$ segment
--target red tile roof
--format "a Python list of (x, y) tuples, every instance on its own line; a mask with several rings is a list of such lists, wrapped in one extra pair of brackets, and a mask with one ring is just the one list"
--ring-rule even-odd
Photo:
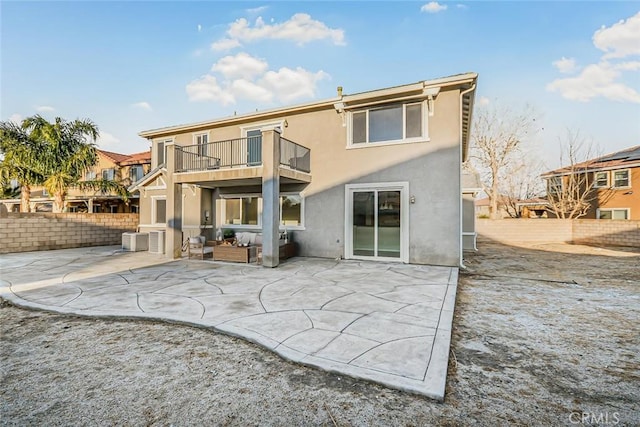
[(129, 156), (125, 154), (116, 153), (98, 149), (97, 151), (101, 154), (117, 163), (127, 159)]
[(131, 154), (124, 154), (106, 151), (99, 149), (97, 151), (104, 156), (108, 158), (121, 165), (141, 164), (146, 163), (150, 163), (151, 159), (151, 151), (140, 152)]

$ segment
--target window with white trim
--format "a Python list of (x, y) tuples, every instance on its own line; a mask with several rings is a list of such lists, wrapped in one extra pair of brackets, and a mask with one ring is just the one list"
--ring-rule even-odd
[(91, 181), (96, 179), (96, 173), (94, 170), (90, 170), (85, 173), (85, 180), (87, 181)]
[[(262, 227), (262, 206), (263, 200), (261, 196), (257, 195), (243, 195), (241, 196), (226, 196), (221, 200), (222, 206), (222, 225), (231, 227), (238, 226), (241, 228), (247, 226)], [(296, 193), (284, 194), (279, 197), (279, 203), (280, 228), (286, 228), (304, 227), (304, 198), (300, 195)]]
[(595, 172), (594, 175), (594, 180), (593, 187), (596, 188), (605, 188), (609, 186), (609, 172), (607, 171), (603, 171), (599, 172)]
[(303, 203), (303, 199), (299, 194), (285, 195), (280, 196), (280, 225), (284, 227), (298, 227), (303, 225), (302, 222), (303, 214), (302, 209)]
[(114, 168), (110, 168), (108, 169), (102, 169), (101, 173), (102, 175), (102, 179), (105, 180), (111, 180), (111, 181), (115, 179), (115, 170)]
[(152, 197), (152, 224), (166, 224), (166, 209), (167, 205), (165, 196), (160, 196), (156, 197)]
[(139, 180), (143, 177), (143, 169), (142, 165), (132, 165), (129, 170), (130, 182), (133, 183), (137, 182)]
[(563, 177), (561, 176), (554, 176), (547, 179), (547, 193), (551, 195), (557, 195), (561, 193), (562, 193), (563, 187)]
[(155, 147), (155, 151), (154, 153), (156, 161), (155, 162), (155, 167), (161, 166), (161, 165), (165, 164), (166, 158), (166, 145), (172, 142), (172, 139), (167, 139), (156, 142)]
[(350, 144), (355, 146), (367, 144), (404, 142), (415, 142), (427, 139), (425, 107), (421, 101), (416, 103), (407, 103), (378, 106), (350, 112), (350, 125), (349, 138)]
[(256, 196), (247, 196), (249, 197), (229, 198), (224, 200), (225, 206), (224, 224), (229, 225), (261, 225), (259, 203), (260, 198)]
[(630, 186), (630, 169), (624, 170), (617, 170), (612, 172), (613, 176), (613, 188), (622, 188)]
[(617, 208), (615, 209), (598, 209), (597, 217), (598, 219), (621, 220), (626, 220), (630, 218), (630, 208)]

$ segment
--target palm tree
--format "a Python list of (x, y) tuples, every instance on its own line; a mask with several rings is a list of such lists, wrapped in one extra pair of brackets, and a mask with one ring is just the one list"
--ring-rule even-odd
[(39, 169), (38, 162), (39, 156), (42, 150), (42, 145), (28, 134), (24, 128), (17, 124), (11, 121), (0, 122), (0, 153), (3, 157), (0, 163), (0, 172), (3, 181), (17, 180), (20, 190), (21, 203), (20, 212), (30, 212), (30, 194), (32, 186), (41, 185), (44, 181), (44, 177)]
[(64, 212), (67, 193), (70, 187), (77, 187), (83, 190), (98, 190), (104, 192), (116, 192), (126, 201), (128, 197), (126, 187), (114, 181), (103, 180), (81, 181), (85, 172), (97, 163), (98, 157), (95, 141), (99, 134), (97, 126), (89, 120), (76, 120), (69, 122), (57, 117), (52, 124), (37, 114), (23, 120), (21, 125), (11, 122), (0, 122), (0, 154), (4, 157), (0, 163), (0, 171), (6, 179), (16, 179), (21, 187), (21, 212), (29, 212), (29, 199), (32, 186), (41, 185), (54, 197), (53, 212)]
[(87, 119), (68, 122), (60, 118), (56, 118), (52, 124), (40, 116), (36, 115), (25, 119), (21, 125), (33, 139), (41, 143), (42, 151), (38, 156), (39, 160), (38, 165), (45, 179), (43, 183), (44, 187), (53, 197), (53, 212), (64, 212), (67, 193), (70, 187), (78, 187), (84, 190), (95, 189), (107, 192), (114, 191), (120, 194), (126, 201), (128, 194), (125, 187), (113, 181), (100, 180), (90, 181), (81, 181), (84, 173), (98, 162), (97, 148), (95, 142), (99, 134), (97, 126), (91, 121)]

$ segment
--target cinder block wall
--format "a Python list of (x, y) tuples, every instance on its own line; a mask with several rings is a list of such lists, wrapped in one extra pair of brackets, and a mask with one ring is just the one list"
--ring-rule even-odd
[(553, 219), (508, 219), (500, 220), (476, 219), (476, 229), (479, 240), (488, 239), (504, 243), (515, 242), (568, 242), (572, 240), (572, 227), (571, 220)]
[(122, 244), (122, 232), (135, 231), (138, 225), (138, 214), (116, 214), (62, 213), (58, 214), (48, 213), (4, 213), (0, 218), (0, 254), (5, 253), (59, 249)]
[(573, 221), (573, 241), (577, 243), (608, 246), (619, 246), (636, 247), (640, 248), (640, 221), (616, 220), (578, 219)]
[(511, 219), (497, 220), (479, 219), (475, 222), (479, 241), (490, 240), (506, 243), (515, 242), (571, 242), (581, 244), (608, 246), (640, 247), (640, 221), (620, 220), (607, 220), (585, 219), (570, 220), (554, 219)]

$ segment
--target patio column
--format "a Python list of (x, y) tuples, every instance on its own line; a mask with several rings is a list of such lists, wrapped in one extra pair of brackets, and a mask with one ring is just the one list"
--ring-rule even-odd
[(175, 165), (175, 142), (166, 143), (166, 165), (167, 169), (166, 190), (166, 215), (165, 254), (170, 259), (180, 259), (182, 255), (182, 183), (174, 183)]
[(280, 148), (280, 132), (274, 128), (262, 129), (262, 165), (263, 169), (262, 182), (262, 193), (263, 201), (262, 224), (263, 241), (262, 252), (262, 266), (271, 268), (279, 266), (279, 224), (280, 220), (279, 203), (279, 189), (280, 185), (279, 178)]

